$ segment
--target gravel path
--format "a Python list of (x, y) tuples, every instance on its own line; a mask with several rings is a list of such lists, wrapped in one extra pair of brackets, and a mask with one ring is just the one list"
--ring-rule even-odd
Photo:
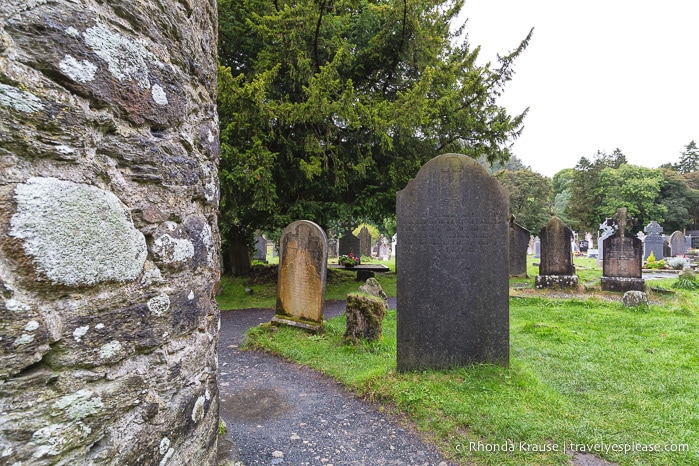
[[(219, 346), (219, 382), (221, 406), (220, 414), (238, 447), (240, 459), (246, 466), (279, 464), (299, 466), (306, 465), (430, 465), (449, 466), (453, 464), (442, 457), (433, 446), (423, 443), (408, 423), (379, 411), (372, 404), (361, 401), (335, 382), (319, 373), (265, 353), (239, 350), (245, 330), (260, 323), (269, 322), (275, 313), (271, 310), (255, 309), (222, 312)], [(327, 302), (326, 307), (326, 319), (344, 312), (344, 302)], [(395, 309), (395, 299), (388, 306)]]

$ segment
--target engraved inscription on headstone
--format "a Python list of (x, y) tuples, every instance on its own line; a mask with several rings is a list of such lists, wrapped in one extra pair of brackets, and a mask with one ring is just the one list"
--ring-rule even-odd
[(429, 161), (397, 196), (397, 230), (401, 240), (401, 248), (396, 257), (397, 289), (397, 364), (400, 371), (460, 366), (475, 363), (509, 363), (508, 232), (508, 211), (509, 195), (483, 167), (470, 157), (457, 154), (444, 154)]
[(302, 219), (291, 224), (283, 230), (280, 242), (280, 260), (278, 270), (278, 287), (276, 313), (273, 322), (282, 323), (312, 329), (318, 329), (323, 320), (324, 297), (327, 269), (327, 241), (325, 233), (317, 224)]

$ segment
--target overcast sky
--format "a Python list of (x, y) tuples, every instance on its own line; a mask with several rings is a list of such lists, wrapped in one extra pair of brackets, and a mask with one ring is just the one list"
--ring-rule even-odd
[(699, 141), (699, 0), (669, 0), (662, 2), (643, 0), (589, 0), (582, 2), (543, 0), (467, 0), (461, 16), (469, 19), (466, 29), (471, 46), (481, 45), (481, 62), (492, 61), (495, 65), (497, 53), (503, 55), (515, 48), (533, 26), (534, 34), (529, 46), (515, 64), (516, 75), (508, 84), (500, 102), (512, 115), (530, 107), (523, 134), (514, 144), (512, 152), (533, 170), (550, 177), (563, 168), (572, 168), (583, 155), (591, 160), (598, 149), (610, 153), (619, 147), (630, 163), (653, 168), (668, 162), (676, 163), (685, 147), (691, 140)]

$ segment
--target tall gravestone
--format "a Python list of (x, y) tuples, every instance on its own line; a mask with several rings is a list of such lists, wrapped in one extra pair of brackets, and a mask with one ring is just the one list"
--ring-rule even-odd
[(531, 236), (531, 232), (522, 226), (516, 223), (514, 216), (511, 216), (509, 226), (509, 275), (513, 277), (527, 277), (527, 250)]
[(339, 255), (347, 255), (351, 252), (359, 257), (360, 254), (360, 242), (359, 237), (354, 236), (350, 231), (343, 236), (339, 240)]
[(554, 216), (549, 221), (546, 226), (541, 229), (539, 235), (541, 242), (541, 257), (538, 274), (535, 279), (535, 288), (556, 287), (561, 288), (577, 286), (578, 280), (572, 260), (572, 243), (573, 233), (558, 217)]
[(425, 164), (404, 190), (397, 192), (397, 230), (401, 240), (401, 248), (396, 257), (397, 287), (397, 366), (400, 371), (447, 368), (475, 363), (509, 363), (508, 239), (508, 211), (509, 195), (483, 167), (470, 157), (457, 154), (446, 154), (437, 157)]
[(360, 230), (358, 236), (360, 243), (359, 249), (361, 256), (370, 257), (372, 256), (372, 238), (370, 233), (367, 227), (363, 226)]
[(541, 242), (539, 237), (535, 237), (534, 244), (534, 258), (538, 258), (537, 259), (541, 257)]
[(324, 231), (315, 223), (305, 220), (300, 220), (291, 224), (284, 229), (280, 241), (280, 260), (278, 268), (278, 287), (276, 313), (272, 322), (301, 327), (312, 330), (317, 330), (322, 326), (324, 310), (324, 299), (327, 271), (327, 239)]
[(646, 235), (644, 239), (644, 250), (643, 259), (645, 260), (650, 256), (651, 251), (657, 260), (663, 259), (664, 256), (663, 245), (664, 240), (662, 235), (663, 229), (658, 223), (657, 221), (651, 221), (645, 228)]
[(686, 236), (680, 231), (674, 231), (669, 239), (670, 248), (672, 256), (676, 256), (685, 255), (689, 247), (689, 243)]
[(619, 208), (613, 220), (616, 224), (615, 233), (604, 240), (603, 253), (603, 264), (602, 289), (606, 291), (615, 291), (624, 292), (633, 290), (638, 291), (644, 291), (644, 282), (642, 278), (643, 244), (639, 238), (629, 234), (626, 227), (627, 223), (627, 209)]
[(0, 465), (147, 465), (216, 465), (218, 416), (217, 352), (219, 313), (214, 297), (220, 271), (217, 214), (219, 198), (217, 168), (219, 153), (216, 95), (217, 3), (203, 0), (146, 2), (127, 0), (117, 2), (1, 0), (0, 11), (0, 321)]

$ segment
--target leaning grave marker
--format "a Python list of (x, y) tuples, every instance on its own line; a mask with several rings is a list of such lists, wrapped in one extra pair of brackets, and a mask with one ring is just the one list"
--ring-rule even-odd
[(272, 322), (295, 326), (312, 330), (319, 330), (323, 321), (324, 303), (324, 297), (327, 273), (327, 239), (324, 231), (315, 223), (305, 220), (301, 220), (292, 223), (283, 230), (280, 242), (280, 261), (278, 271), (278, 288), (276, 310), (276, 314)]
[[(401, 238), (401, 248), (396, 257), (397, 285), (397, 365), (399, 371), (448, 368), (476, 363), (509, 364), (508, 227), (509, 194), (483, 167), (470, 157), (458, 154), (445, 154), (430, 160), (397, 196), (397, 230)], [(482, 260), (482, 250), (488, 251), (488, 261)]]

